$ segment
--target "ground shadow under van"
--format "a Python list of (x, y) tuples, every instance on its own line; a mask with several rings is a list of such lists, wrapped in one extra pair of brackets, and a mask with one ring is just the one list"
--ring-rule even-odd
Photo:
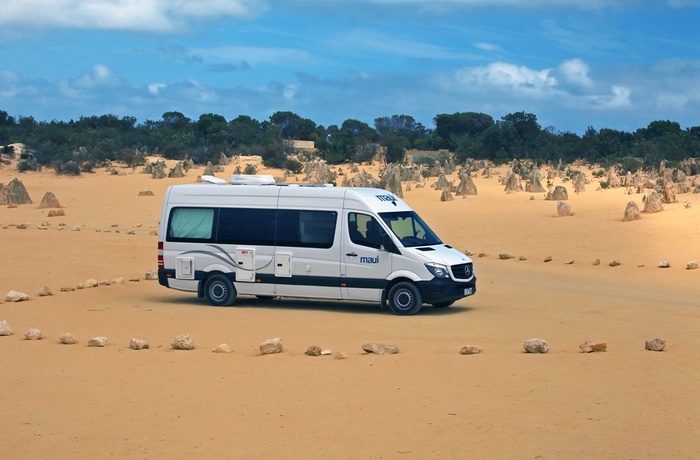
[[(246, 295), (237, 297), (235, 304), (227, 307), (219, 307), (210, 305), (206, 300), (190, 296), (175, 297), (171, 296), (163, 297), (153, 297), (151, 300), (157, 303), (166, 303), (187, 306), (200, 306), (208, 308), (256, 309), (278, 309), (308, 311), (318, 310), (323, 311), (332, 311), (340, 313), (359, 314), (366, 314), (370, 313), (394, 315), (388, 308), (382, 309), (378, 302), (340, 301), (317, 299), (279, 298), (259, 299), (253, 296)], [(457, 304), (444, 308), (436, 308), (426, 303), (417, 315), (443, 316), (462, 313), (470, 311), (472, 307)]]

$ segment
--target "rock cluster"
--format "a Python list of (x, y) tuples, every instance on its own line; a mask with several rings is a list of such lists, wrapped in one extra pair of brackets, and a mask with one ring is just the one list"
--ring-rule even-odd
[(13, 334), (13, 330), (12, 329), (8, 323), (7, 320), (0, 320), (0, 336), (9, 336)]
[(349, 187), (370, 187), (374, 188), (379, 186), (379, 181), (375, 178), (365, 170), (363, 170), (351, 178), (346, 175), (342, 186)]
[(663, 351), (665, 348), (665, 344), (666, 346), (665, 340), (660, 338), (655, 338), (653, 339), (645, 342), (645, 349), (651, 351)]
[(636, 202), (630, 201), (627, 205), (625, 209), (623, 218), (623, 222), (627, 222), (641, 219), (640, 209)]
[(62, 333), (59, 337), (59, 342), (62, 344), (66, 344), (68, 345), (77, 343), (77, 340), (72, 334), (68, 333)]
[(103, 347), (107, 346), (107, 337), (101, 336), (97, 336), (88, 339), (87, 344), (88, 347)]
[(401, 198), (404, 196), (401, 181), (401, 169), (399, 165), (390, 163), (386, 167), (379, 183), (379, 187), (388, 191)]
[(22, 182), (19, 179), (15, 178), (5, 186), (0, 188), (2, 192), (0, 196), (0, 204), (15, 205), (31, 204), (33, 203), (27, 191)]
[(62, 209), (52, 209), (48, 211), (47, 216), (48, 217), (60, 217), (65, 216), (65, 211)]
[(149, 348), (149, 343), (146, 339), (131, 338), (130, 340), (129, 347), (134, 350), (138, 350), (147, 349)]
[(171, 347), (176, 350), (191, 350), (195, 348), (195, 343), (190, 334), (182, 334), (184, 335), (179, 335), (175, 337), (171, 343)]
[(533, 169), (530, 178), (527, 183), (525, 189), (527, 192), (534, 193), (544, 193), (546, 190), (542, 183), (542, 176), (539, 169)]
[(584, 353), (599, 352), (603, 352), (607, 350), (607, 343), (603, 342), (594, 342), (587, 340), (579, 346), (582, 352)]
[(218, 345), (212, 349), (212, 352), (217, 353), (230, 353), (233, 351), (227, 343), (223, 343)]
[(463, 346), (460, 350), (460, 354), (465, 355), (479, 354), (482, 350), (481, 347), (474, 345), (465, 345), (467, 346)]
[(39, 209), (50, 208), (62, 208), (59, 201), (53, 192), (47, 191), (41, 201), (39, 205)]
[(331, 169), (325, 161), (321, 160), (317, 160), (315, 161), (306, 163), (304, 167), (304, 171), (306, 175), (303, 182), (310, 184), (329, 184), (334, 182), (337, 176)]
[(547, 342), (543, 339), (539, 338), (531, 338), (526, 341), (523, 345), (523, 349), (528, 353), (541, 353), (543, 354), (549, 352), (549, 346)]
[(372, 343), (367, 343), (362, 345), (362, 349), (367, 353), (371, 353), (383, 355), (384, 354), (399, 354), (399, 348), (395, 345), (390, 344)]
[(568, 202), (558, 201), (557, 204), (557, 213), (559, 217), (563, 217), (572, 216), (573, 214), (571, 207)]
[(511, 171), (508, 175), (505, 180), (505, 186), (504, 191), (508, 193), (512, 193), (522, 191), (523, 189), (519, 176), (515, 172)]
[(262, 355), (281, 353), (284, 351), (284, 347), (280, 338), (275, 338), (266, 340), (259, 345), (260, 353)]
[(185, 176), (181, 163), (178, 163), (169, 171), (168, 176), (170, 178), (181, 178)]
[(560, 185), (555, 186), (553, 191), (549, 192), (546, 197), (546, 200), (557, 201), (568, 201), (568, 193), (566, 187)]
[(29, 300), (29, 295), (25, 293), (18, 291), (14, 290), (10, 290), (6, 295), (6, 301), (9, 302), (19, 302)]
[(306, 355), (313, 356), (320, 356), (322, 352), (322, 348), (316, 345), (311, 345), (313, 346), (309, 346), (305, 352)]
[(477, 189), (475, 184), (468, 171), (462, 170), (460, 173), (460, 181), (457, 187), (456, 194), (464, 197), (468, 195), (477, 195)]
[(41, 330), (37, 328), (31, 328), (25, 332), (24, 336), (26, 340), (41, 340), (43, 339), (43, 335)]
[(663, 206), (662, 201), (660, 196), (656, 190), (652, 190), (648, 195), (644, 201), (644, 213), (655, 213), (663, 211)]

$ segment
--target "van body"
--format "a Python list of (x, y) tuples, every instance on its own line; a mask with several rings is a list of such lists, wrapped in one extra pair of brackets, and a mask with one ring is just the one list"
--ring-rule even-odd
[(440, 240), (409, 206), (393, 194), (381, 189), (294, 185), (245, 185), (245, 178), (231, 176), (231, 183), (177, 185), (169, 187), (165, 195), (159, 227), (158, 248), (158, 278), (161, 285), (179, 290), (195, 292), (214, 306), (232, 305), (239, 294), (253, 295), (262, 298), (291, 297), (379, 302), (397, 314), (416, 314), (425, 302), (441, 308), (476, 292), (476, 280), (471, 259)]

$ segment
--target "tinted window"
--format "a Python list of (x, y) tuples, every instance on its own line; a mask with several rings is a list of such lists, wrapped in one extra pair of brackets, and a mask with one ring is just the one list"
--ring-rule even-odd
[(215, 218), (215, 209), (209, 208), (175, 208), (171, 211), (171, 215), (168, 223), (167, 236), (167, 241), (194, 241), (209, 242), (213, 241), (213, 225)]
[(373, 216), (359, 213), (348, 213), (348, 220), (349, 235), (352, 242), (359, 245), (376, 248), (380, 248), (385, 240), (386, 233)]
[(272, 209), (221, 208), (220, 213), (217, 232), (217, 242), (223, 244), (239, 244), (273, 246), (275, 243), (275, 226), (276, 210)]
[(335, 232), (337, 221), (337, 213), (332, 211), (288, 210), (278, 210), (277, 233), (277, 246), (328, 248), (332, 247), (335, 236)]
[(380, 213), (381, 218), (397, 237), (405, 247), (423, 246), (441, 244), (441, 240), (433, 232), (421, 218), (414, 211), (406, 211), (404, 212)]

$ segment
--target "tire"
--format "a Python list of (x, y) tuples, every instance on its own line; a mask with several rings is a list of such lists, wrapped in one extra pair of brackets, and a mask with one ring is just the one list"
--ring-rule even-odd
[(237, 294), (235, 288), (229, 278), (222, 274), (216, 274), (207, 278), (204, 288), (204, 294), (207, 301), (214, 306), (228, 306), (234, 304)]
[(454, 301), (448, 301), (450, 302), (445, 302), (437, 303), (433, 304), (433, 307), (438, 308), (445, 308), (449, 307), (454, 304)]
[(410, 282), (403, 281), (396, 284), (390, 289), (387, 300), (390, 309), (394, 314), (401, 315), (414, 315), (420, 311), (422, 304), (422, 297), (420, 292), (416, 285)]

